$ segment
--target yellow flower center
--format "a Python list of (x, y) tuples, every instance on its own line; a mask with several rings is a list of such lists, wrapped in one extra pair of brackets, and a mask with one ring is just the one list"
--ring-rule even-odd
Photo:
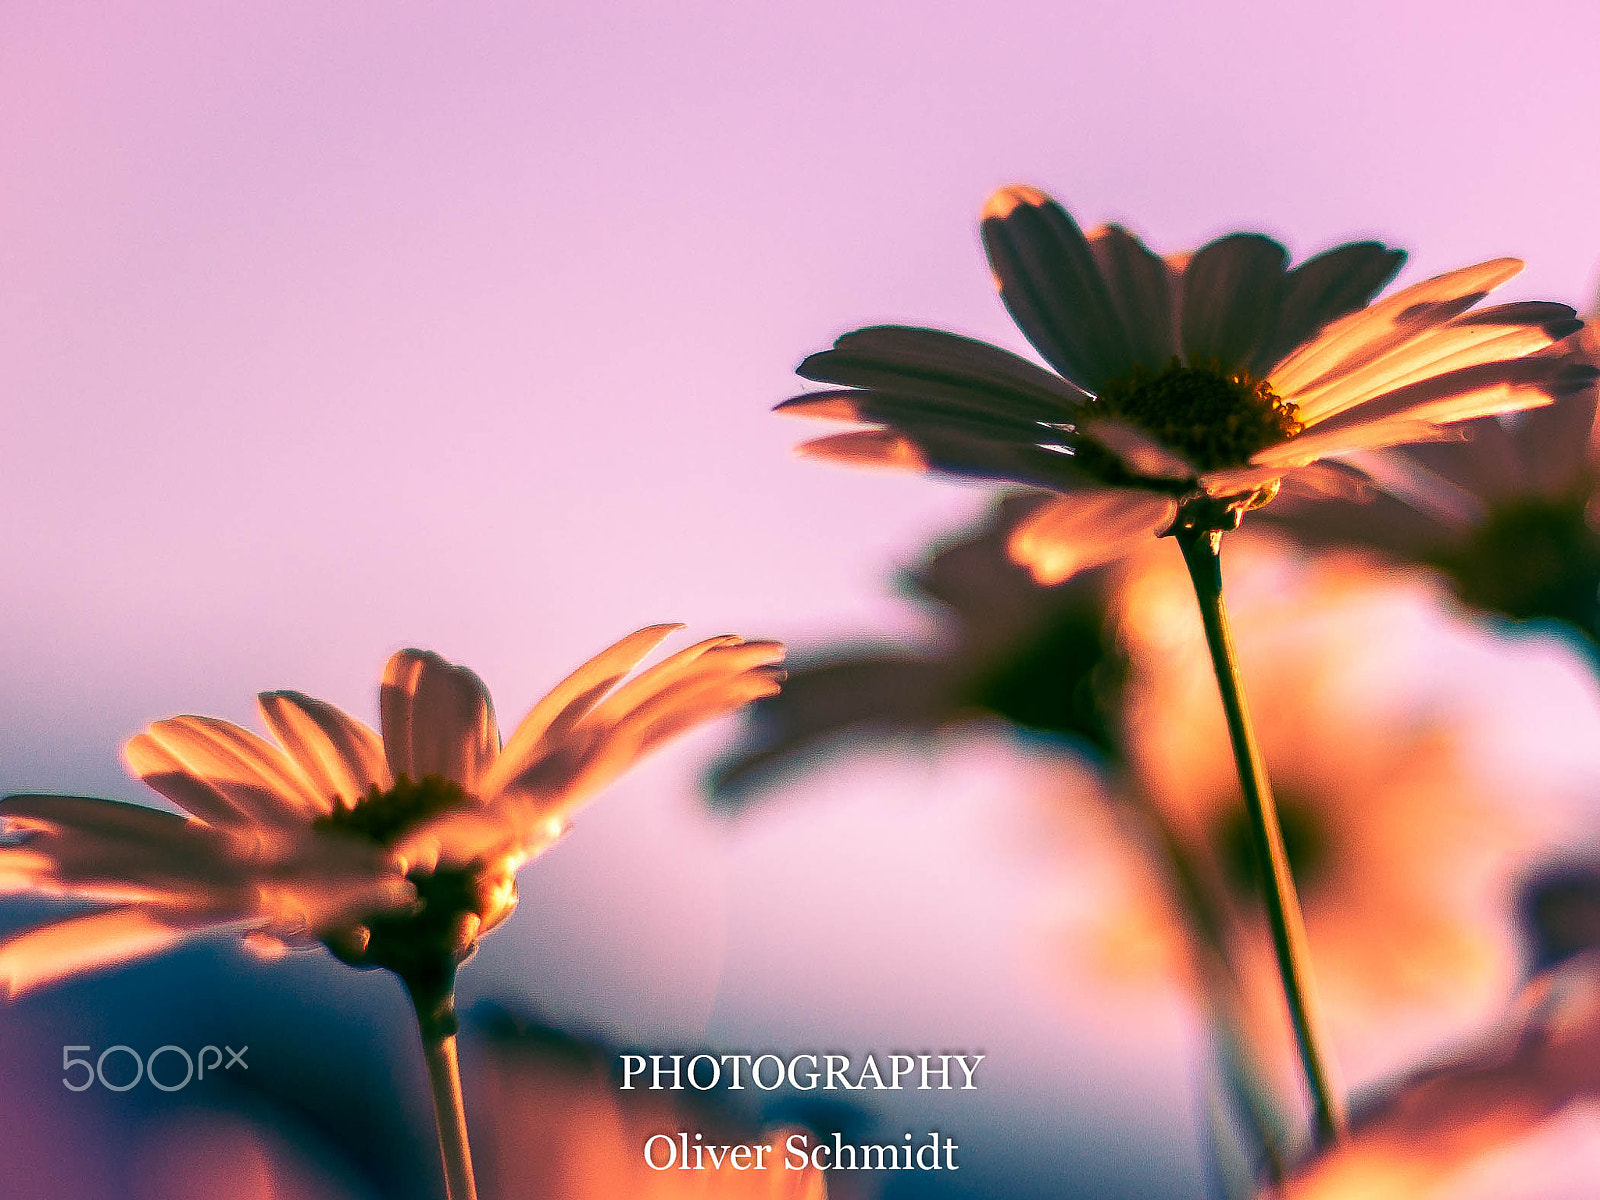
[(1149, 434), (1162, 444), (1180, 453), (1202, 472), (1245, 465), (1257, 451), (1302, 432), (1295, 405), (1280, 398), (1266, 380), (1257, 380), (1242, 372), (1226, 372), (1215, 364), (1184, 365), (1175, 357), (1168, 366), (1154, 374), (1138, 366), (1130, 376), (1108, 382), (1090, 406)]

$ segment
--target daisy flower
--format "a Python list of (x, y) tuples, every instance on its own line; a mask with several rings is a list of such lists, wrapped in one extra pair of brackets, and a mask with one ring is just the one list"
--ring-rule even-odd
[(128, 767), (186, 815), (94, 798), (16, 795), (0, 802), (0, 891), (40, 893), (96, 902), (97, 910), (51, 922), (0, 943), (0, 979), (11, 994), (93, 967), (149, 955), (202, 932), (242, 933), (273, 946), (322, 944), (352, 966), (389, 968), (403, 980), (415, 1006), (429, 1062), (451, 1200), (473, 1196), (455, 1060), (455, 970), (516, 906), (516, 869), (557, 840), (575, 808), (664, 740), (779, 689), (781, 645), (726, 636), (705, 640), (627, 678), (676, 625), (657, 625), (633, 633), (585, 663), (534, 706), (503, 746), (488, 693), (478, 676), (429, 652), (406, 649), (389, 659), (380, 688), (381, 734), (332, 705), (292, 691), (261, 694), (260, 713), (275, 742), (223, 720), (188, 715), (158, 722), (127, 743)]
[(1570, 306), (1535, 301), (1476, 308), (1485, 295), (1517, 274), (1523, 264), (1505, 257), (1440, 275), (1370, 303), (1403, 263), (1404, 253), (1371, 241), (1344, 244), (1289, 268), (1286, 249), (1261, 234), (1237, 233), (1216, 239), (1190, 255), (1158, 257), (1135, 235), (1113, 224), (1084, 235), (1061, 205), (1031, 186), (997, 191), (983, 210), (982, 236), (1002, 301), (1049, 369), (995, 346), (933, 329), (887, 326), (859, 329), (800, 364), (801, 376), (838, 389), (804, 394), (779, 407), (797, 415), (857, 421), (874, 427), (806, 442), (804, 453), (849, 462), (930, 470), (1034, 484), (1062, 494), (1017, 528), (1011, 549), (1045, 581), (1057, 581), (1183, 523), (1225, 528), (1287, 486), (1322, 493), (1348, 490), (1350, 453), (1437, 437), (1441, 427), (1472, 418), (1542, 405), (1591, 381), (1594, 369), (1560, 354), (1536, 354), (1581, 328)]
[(1062, 581), (1083, 568), (1117, 558), (1154, 536), (1174, 536), (1184, 557), (1204, 623), (1261, 871), (1282, 983), (1323, 1138), (1342, 1137), (1344, 1113), (1323, 1045), (1303, 926), (1277, 816), (1237, 670), (1222, 592), (1220, 537), (1286, 485), (1332, 492), (1348, 487), (1351, 468), (1330, 461), (1362, 451), (1432, 438), (1452, 423), (1541, 405), (1588, 385), (1596, 369), (1548, 348), (1582, 328), (1570, 307), (1537, 302), (1475, 307), (1521, 268), (1515, 259), (1497, 259), (1436, 277), (1372, 302), (1403, 262), (1401, 253), (1370, 241), (1339, 246), (1290, 269), (1284, 247), (1259, 233), (1225, 235), (1188, 256), (1162, 259), (1122, 228), (1107, 225), (1086, 238), (1064, 209), (1036, 188), (1010, 187), (995, 193), (983, 211), (982, 236), (1003, 302), (1049, 368), (982, 342), (930, 329), (888, 326), (857, 330), (800, 364), (801, 376), (835, 389), (798, 396), (779, 407), (803, 415), (864, 423), (871, 427), (809, 442), (804, 449), (824, 457), (1029, 483), (1061, 493), (1016, 528), (1009, 550), (1043, 582)]

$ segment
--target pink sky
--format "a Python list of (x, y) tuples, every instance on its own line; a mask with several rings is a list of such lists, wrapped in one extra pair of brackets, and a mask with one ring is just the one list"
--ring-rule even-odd
[[(571, 665), (628, 629), (658, 620), (791, 639), (908, 623), (882, 586), (892, 564), (978, 502), (970, 489), (841, 471), (792, 458), (799, 430), (767, 410), (797, 388), (792, 366), (847, 327), (883, 320), (934, 323), (1021, 347), (988, 283), (974, 223), (984, 196), (1001, 183), (1033, 182), (1059, 195), (1087, 225), (1118, 218), (1170, 251), (1233, 227), (1267, 228), (1299, 253), (1373, 234), (1414, 250), (1411, 277), (1505, 253), (1530, 263), (1508, 292), (1588, 304), (1600, 259), (1600, 11), (1581, 2), (1480, 10), (1455, 4), (919, 5), (851, 2), (805, 4), (5, 4), (0, 21), (0, 452), (6, 468), (0, 620), (11, 653), (0, 689), (0, 787), (140, 795), (115, 764), (118, 745), (147, 721), (185, 709), (247, 720), (256, 690), (295, 686), (370, 715), (382, 659), (399, 645), (427, 645), (480, 671), (509, 722)], [(484, 960), (485, 980), (518, 978), (517, 944), (598, 966), (566, 1001), (670, 1028), (703, 1026), (721, 989), (724, 1020), (739, 1026), (741, 905), (801, 903), (805, 879), (765, 877), (756, 851), (693, 813), (685, 784), (712, 743), (701, 739), (591, 814), (531, 889), (552, 915)], [(918, 843), (931, 856), (972, 843), (960, 810)], [(793, 843), (816, 847), (855, 828), (833, 807)], [(864, 832), (910, 821), (899, 782)], [(966, 998), (980, 1033), (1001, 1020), (980, 997)], [(935, 896), (943, 877), (911, 866), (904, 877)]]

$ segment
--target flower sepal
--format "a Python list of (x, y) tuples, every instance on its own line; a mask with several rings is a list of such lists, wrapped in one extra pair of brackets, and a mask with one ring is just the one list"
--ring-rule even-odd
[(1249, 508), (1257, 507), (1266, 500), (1254, 500), (1256, 493), (1249, 493), (1244, 496), (1220, 497), (1199, 493), (1181, 502), (1172, 525), (1158, 536), (1174, 536), (1229, 532), (1238, 529), (1242, 521), (1243, 512)]

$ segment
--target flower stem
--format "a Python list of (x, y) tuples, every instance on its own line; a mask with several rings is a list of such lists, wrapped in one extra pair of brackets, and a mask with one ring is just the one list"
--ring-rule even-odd
[(1222, 593), (1219, 530), (1181, 528), (1175, 532), (1193, 583), (1218, 684), (1250, 825), (1284, 994), (1296, 1035), (1300, 1057), (1315, 1110), (1318, 1143), (1325, 1144), (1344, 1139), (1346, 1127), (1344, 1104), (1336, 1089), (1320, 1023), (1304, 925), (1275, 806), (1243, 693)]
[(453, 974), (450, 970), (449, 978), (441, 987), (438, 980), (431, 980), (432, 986), (420, 986), (412, 979), (405, 980), (417, 1015), (433, 1103), (448, 1200), (477, 1200), (460, 1078), (456, 1044), (457, 1023), (454, 1011)]
[(1286, 1168), (1277, 1113), (1245, 1033), (1241, 988), (1228, 950), (1232, 940), (1229, 916), (1199, 858), (1152, 800), (1134, 785), (1124, 792), (1160, 853), (1196, 942), (1198, 964), (1209, 1012), (1210, 1023), (1217, 1032), (1221, 1057), (1235, 1086), (1231, 1097), (1257, 1140), (1269, 1183), (1276, 1188), (1284, 1182)]

